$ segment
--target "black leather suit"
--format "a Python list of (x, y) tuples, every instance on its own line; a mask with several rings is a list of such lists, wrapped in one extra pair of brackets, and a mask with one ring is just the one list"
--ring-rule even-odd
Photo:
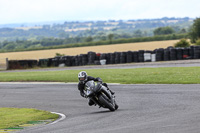
[(85, 84), (86, 82), (91, 80), (102, 82), (102, 81), (99, 77), (95, 78), (91, 76), (87, 76), (87, 81), (86, 80), (84, 84), (83, 84), (79, 82), (78, 87), (79, 92), (80, 90), (80, 94), (83, 98), (85, 95), (84, 90)]

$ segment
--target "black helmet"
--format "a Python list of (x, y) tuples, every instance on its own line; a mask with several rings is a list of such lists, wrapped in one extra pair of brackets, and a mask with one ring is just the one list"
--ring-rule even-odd
[(87, 73), (85, 71), (81, 71), (78, 75), (79, 82), (83, 84), (85, 83), (86, 80), (87, 82)]

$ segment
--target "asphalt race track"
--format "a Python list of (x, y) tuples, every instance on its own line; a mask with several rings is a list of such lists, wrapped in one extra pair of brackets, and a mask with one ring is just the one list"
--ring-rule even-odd
[(55, 124), (36, 127), (33, 127), (20, 131), (20, 133), (200, 133), (200, 89), (199, 85), (119, 85), (109, 84), (111, 89), (116, 92), (116, 99), (119, 105), (119, 109), (115, 112), (111, 112), (106, 109), (95, 107), (96, 106), (89, 107), (87, 103), (87, 99), (82, 98), (80, 95), (76, 84), (55, 83), (51, 84), (47, 83), (36, 83), (32, 84), (26, 83), (0, 83), (0, 107), (8, 107), (33, 108), (45, 110), (53, 112), (58, 112), (66, 115), (67, 118)]

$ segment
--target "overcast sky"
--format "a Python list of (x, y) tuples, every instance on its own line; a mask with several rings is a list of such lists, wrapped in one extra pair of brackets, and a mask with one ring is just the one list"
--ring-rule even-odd
[(200, 0), (0, 0), (0, 24), (21, 23), (33, 22), (54, 21), (65, 20), (63, 21), (90, 20), (107, 20), (111, 19), (118, 20), (122, 19), (126, 20), (131, 19), (146, 19), (151, 18), (174, 17), (189, 17), (193, 18), (200, 17)]

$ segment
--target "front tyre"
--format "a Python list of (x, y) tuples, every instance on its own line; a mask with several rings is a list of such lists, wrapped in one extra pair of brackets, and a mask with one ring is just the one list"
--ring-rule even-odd
[(115, 100), (115, 109), (116, 111), (119, 107), (117, 103), (116, 102)]
[(99, 100), (101, 104), (105, 105), (105, 107), (106, 107), (111, 111), (115, 111), (115, 107), (109, 102), (108, 101), (107, 99), (109, 99), (103, 94), (99, 96)]

